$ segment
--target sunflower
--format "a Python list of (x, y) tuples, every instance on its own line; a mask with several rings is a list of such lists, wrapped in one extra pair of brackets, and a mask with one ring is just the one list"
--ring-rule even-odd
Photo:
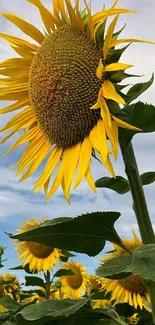
[[(24, 259), (23, 263), (23, 267), (27, 264), (29, 264), (29, 268), (31, 272), (36, 270), (39, 272), (43, 270), (45, 271), (49, 270), (54, 266), (56, 265), (57, 260), (60, 261), (60, 256), (62, 255), (60, 250), (56, 248), (52, 248), (40, 243), (30, 242), (22, 242), (22, 243), (18, 240), (16, 240), (15, 243), (20, 245), (16, 248), (16, 250), (19, 255), (19, 259)], [(21, 228), (17, 229), (21, 232), (27, 231), (39, 225), (45, 221), (45, 219), (39, 220), (37, 221), (33, 218), (31, 218), (31, 221), (27, 222), (22, 222), (21, 224)]]
[[(0, 37), (6, 40), (19, 56), (19, 57), (6, 60), (0, 64), (0, 73), (4, 76), (0, 80), (1, 88), (0, 99), (4, 101), (16, 101), (9, 106), (1, 109), (0, 113), (3, 114), (21, 109), (23, 110), (12, 118), (0, 131), (11, 131), (1, 142), (4, 142), (18, 131), (24, 131), (6, 154), (23, 144), (28, 144), (21, 158), (17, 163), (17, 175), (23, 173), (20, 181), (24, 180), (34, 173), (47, 157), (45, 168), (33, 188), (36, 193), (44, 187), (47, 200), (54, 194), (61, 184), (66, 199), (70, 202), (70, 191), (74, 176), (77, 169), (77, 175), (73, 187), (76, 188), (85, 177), (92, 190), (96, 191), (90, 168), (91, 157), (97, 154), (111, 175), (115, 176), (112, 164), (110, 160), (110, 154), (117, 160), (118, 148), (118, 127), (127, 128), (137, 130), (136, 128), (124, 122), (115, 116), (108, 106), (108, 99), (121, 104), (125, 104), (124, 100), (116, 90), (114, 85), (110, 79), (113, 71), (121, 71), (133, 65), (114, 62), (110, 64), (109, 55), (119, 43), (139, 41), (134, 39), (125, 39), (117, 40), (113, 35), (119, 14), (134, 12), (128, 9), (114, 8), (119, 0), (116, 0), (110, 9), (103, 10), (93, 15), (85, 0), (85, 10), (79, 11), (79, 0), (75, 0), (75, 8), (73, 8), (70, 0), (53, 0), (53, 11), (49, 11), (39, 0), (26, 0), (38, 8), (46, 31), (45, 35), (34, 26), (12, 13), (1, 13), (1, 15), (17, 26), (27, 35), (33, 39), (34, 43), (12, 36), (0, 33)], [(103, 43), (104, 33), (104, 24), (108, 17), (115, 16), (108, 28)], [(51, 176), (56, 168), (56, 174), (54, 180), (50, 186)], [(107, 137), (110, 141), (111, 146), (109, 149)]]
[[(96, 292), (100, 292), (102, 287), (102, 283), (98, 277), (93, 275), (89, 275), (89, 282), (87, 286), (86, 292), (90, 295)], [(111, 301), (106, 299), (97, 299), (93, 300), (92, 298), (92, 308), (94, 309), (99, 308), (104, 309), (108, 309), (112, 307)]]
[[(132, 274), (124, 278), (116, 280), (104, 278), (102, 281), (102, 290), (106, 291), (106, 293), (111, 293), (111, 302), (112, 300), (114, 306), (119, 303), (127, 303), (132, 306), (136, 309), (140, 306), (140, 309), (146, 308), (145, 309), (150, 312), (151, 311), (150, 306), (150, 297), (148, 291), (144, 285), (143, 286), (142, 277), (139, 275)], [(132, 251), (132, 252), (142, 245), (142, 243), (137, 236), (133, 230), (134, 239), (132, 240), (127, 240), (125, 239), (121, 241)], [(112, 251), (107, 258), (102, 258), (103, 262), (110, 259), (117, 257), (121, 255), (128, 255), (130, 254), (118, 246), (114, 244), (113, 245), (116, 251)]]
[[(4, 280), (6, 283), (4, 286), (4, 287), (8, 285), (8, 287), (9, 289), (8, 289), (10, 293), (12, 290), (18, 290), (19, 288), (19, 282), (17, 278), (12, 274), (10, 273), (6, 273), (4, 276)], [(9, 287), (10, 284), (10, 288)], [(8, 281), (8, 284), (7, 283)]]
[(62, 276), (60, 279), (62, 286), (61, 290), (63, 298), (71, 298), (75, 300), (78, 300), (86, 290), (87, 286), (87, 285), (89, 282), (89, 276), (87, 275), (85, 271), (85, 267), (81, 265), (81, 264), (77, 262), (71, 261), (72, 262), (67, 262), (63, 264), (63, 268), (67, 269), (68, 270), (72, 270), (74, 274), (72, 275), (70, 275)]

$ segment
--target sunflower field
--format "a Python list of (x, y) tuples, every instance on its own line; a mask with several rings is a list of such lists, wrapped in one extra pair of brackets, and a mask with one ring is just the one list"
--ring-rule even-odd
[[(0, 325), (51, 325), (125, 325), (129, 324), (150, 325), (155, 324), (155, 237), (144, 193), (143, 186), (155, 182), (155, 172), (149, 171), (140, 175), (131, 139), (136, 135), (155, 131), (155, 106), (139, 101), (138, 97), (150, 87), (154, 80), (154, 75), (147, 81), (131, 85), (130, 78), (139, 76), (127, 73), (127, 69), (133, 68), (132, 64), (122, 62), (121, 57), (132, 43), (146, 43), (148, 47), (155, 44), (155, 39), (150, 41), (133, 38), (124, 38), (126, 26), (118, 30), (117, 24), (122, 14), (133, 14), (134, 10), (118, 7), (119, 1), (115, 0), (111, 7), (107, 8), (101, 5), (101, 10), (93, 14), (90, 2), (75, 0), (52, 0), (52, 10), (48, 10), (41, 0), (26, 0), (39, 11), (44, 32), (17, 15), (9, 12), (1, 12), (0, 15), (20, 29), (25, 35), (31, 38), (31, 42), (13, 35), (0, 33), (0, 38), (6, 41), (17, 55), (0, 63), (0, 100), (12, 103), (0, 109), (2, 125), (0, 132), (5, 133), (2, 144), (16, 136), (15, 141), (5, 153), (11, 157), (13, 150), (19, 151), (20, 156), (14, 167), (21, 183), (39, 170), (40, 174), (32, 189), (35, 194), (42, 190), (46, 200), (51, 200), (56, 192), (63, 194), (67, 202), (71, 204), (71, 194), (85, 179), (89, 188), (96, 193), (97, 188), (110, 189), (120, 195), (131, 192), (135, 222), (140, 233), (140, 237), (132, 229), (133, 239), (122, 239), (115, 228), (115, 223), (120, 217), (120, 212), (110, 211), (95, 211), (72, 217), (43, 218), (37, 220), (33, 217), (20, 223), (16, 233), (5, 233), (11, 239), (20, 261), (19, 265), (11, 267), (7, 273), (2, 271), (5, 264), (5, 254), (8, 248), (0, 241)], [(80, 253), (94, 258), (101, 253), (107, 242), (111, 243), (113, 249), (102, 255), (94, 269), (94, 274), (90, 274), (87, 269), (75, 256)], [(95, 180), (91, 168), (93, 159), (108, 172), (109, 176)], [(117, 162), (119, 148), (122, 155), (122, 163), (126, 173), (126, 178), (116, 175), (113, 162)], [(18, 270), (26, 274), (24, 282), (18, 276)], [(2, 122), (8, 112), (11, 116), (7, 123)], [(126, 84), (120, 83), (126, 79), (128, 80)]]

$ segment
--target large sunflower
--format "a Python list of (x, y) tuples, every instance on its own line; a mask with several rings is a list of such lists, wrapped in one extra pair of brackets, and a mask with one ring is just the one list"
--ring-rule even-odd
[(72, 270), (74, 274), (72, 275), (70, 275), (62, 276), (60, 279), (62, 286), (61, 290), (63, 298), (71, 298), (75, 300), (78, 300), (86, 290), (87, 286), (89, 282), (89, 277), (85, 271), (85, 267), (80, 264), (80, 263), (72, 261), (73, 262), (67, 262), (63, 264), (63, 268), (67, 269), (68, 270)]
[[(113, 305), (115, 305), (119, 303), (127, 303), (132, 306), (136, 309), (140, 306), (140, 309), (144, 308), (148, 311), (151, 311), (150, 306), (150, 297), (148, 291), (144, 285), (143, 286), (142, 277), (139, 275), (132, 274), (124, 278), (117, 280), (110, 279), (104, 278), (102, 281), (102, 290), (106, 290), (106, 293), (111, 293), (111, 301), (113, 301)], [(142, 243), (137, 236), (133, 230), (134, 239), (132, 240), (125, 240), (127, 239), (122, 240), (122, 241), (132, 252), (142, 245)], [(110, 255), (106, 258), (102, 258), (103, 262), (109, 259), (117, 257), (121, 255), (129, 255), (129, 253), (124, 250), (124, 249), (117, 246), (118, 245), (113, 245), (116, 249), (112, 252), (108, 254)]]
[[(0, 72), (5, 78), (0, 79), (1, 89), (0, 100), (10, 100), (16, 102), (5, 108), (1, 109), (0, 113), (2, 114), (22, 109), (22, 111), (12, 118), (1, 131), (12, 131), (3, 139), (2, 143), (20, 130), (24, 131), (20, 137), (7, 152), (7, 153), (27, 142), (27, 147), (18, 163), (17, 175), (25, 171), (20, 180), (24, 180), (33, 174), (48, 155), (48, 159), (43, 172), (34, 186), (34, 190), (38, 192), (43, 186), (48, 199), (53, 195), (61, 184), (66, 198), (69, 202), (71, 185), (77, 168), (77, 174), (74, 184), (75, 189), (84, 177), (95, 192), (95, 187), (90, 170), (91, 155), (95, 156), (96, 152), (108, 170), (114, 177), (114, 171), (110, 159), (112, 153), (117, 160), (118, 146), (118, 127), (136, 129), (114, 116), (108, 105), (108, 99), (124, 105), (124, 99), (117, 93), (114, 85), (110, 79), (112, 72), (129, 68), (130, 64), (116, 63), (109, 63), (109, 55), (119, 43), (138, 41), (133, 39), (125, 39), (117, 40), (113, 36), (115, 27), (119, 14), (132, 12), (131, 10), (115, 8), (118, 0), (116, 0), (110, 9), (101, 11), (92, 16), (90, 9), (85, 0), (85, 10), (81, 12), (79, 8), (79, 0), (75, 0), (75, 8), (72, 7), (70, 0), (53, 0), (53, 13), (44, 7), (40, 0), (27, 0), (38, 8), (46, 30), (45, 35), (34, 26), (12, 13), (0, 13), (4, 17), (17, 26), (37, 43), (31, 43), (19, 38), (1, 33), (0, 36), (7, 41), (20, 57), (6, 60), (0, 64)], [(103, 43), (104, 33), (104, 24), (107, 16), (116, 15), (108, 28)], [(59, 167), (54, 181), (48, 192), (51, 176), (56, 167)], [(108, 147), (107, 137), (110, 141), (112, 148)]]
[[(22, 263), (24, 267), (27, 264), (29, 264), (29, 268), (32, 272), (33, 271), (37, 270), (39, 272), (43, 270), (45, 271), (50, 270), (54, 266), (55, 266), (57, 261), (60, 261), (61, 254), (61, 250), (54, 248), (49, 247), (43, 244), (32, 242), (22, 242), (22, 243), (18, 240), (16, 240), (15, 243), (20, 245), (16, 248), (16, 250), (19, 255), (19, 259), (24, 259), (23, 263)], [(31, 221), (27, 222), (22, 222), (21, 226), (22, 227), (18, 229), (20, 233), (21, 232), (27, 231), (37, 226), (46, 220), (43, 220), (45, 219), (36, 221), (34, 218), (31, 218)]]

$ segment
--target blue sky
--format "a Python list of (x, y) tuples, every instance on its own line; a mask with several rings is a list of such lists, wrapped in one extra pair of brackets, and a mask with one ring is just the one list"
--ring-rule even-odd
[[(6, 264), (7, 267), (12, 267), (18, 264), (16, 254), (12, 245), (12, 240), (5, 235), (3, 231), (15, 233), (21, 221), (27, 221), (30, 217), (39, 218), (48, 217), (49, 219), (62, 216), (76, 216), (86, 212), (97, 211), (120, 211), (122, 215), (116, 225), (116, 229), (122, 237), (132, 238), (132, 226), (138, 232), (137, 226), (134, 214), (132, 210), (132, 201), (130, 193), (121, 196), (109, 190), (105, 190), (99, 189), (96, 196), (89, 188), (85, 181), (71, 194), (71, 207), (66, 201), (62, 194), (61, 188), (48, 202), (45, 202), (43, 191), (36, 196), (31, 190), (35, 181), (39, 175), (39, 171), (23, 183), (18, 183), (18, 179), (15, 175), (15, 171), (10, 168), (20, 157), (23, 151), (23, 147), (13, 152), (9, 156), (1, 157), (7, 148), (15, 141), (16, 136), (0, 147), (0, 148), (0, 244), (7, 246), (5, 257), (9, 259)], [(122, 15), (118, 24), (118, 29), (126, 23), (126, 27), (121, 37), (127, 37), (155, 40), (154, 30), (155, 26), (154, 16), (155, 8), (154, 0), (149, 0), (149, 7), (147, 0), (136, 1), (134, 0), (120, 0), (118, 7), (123, 7), (137, 10), (137, 14), (132, 14)], [(155, 47), (152, 45), (140, 44), (133, 44), (128, 49), (123, 56), (121, 62), (135, 65), (130, 69), (130, 73), (139, 74), (145, 74), (140, 80), (145, 81), (149, 79), (155, 66)], [(152, 132), (152, 134), (136, 135), (133, 142), (139, 167), (141, 173), (148, 171), (154, 171), (155, 152), (154, 148), (155, 136)], [(43, 27), (37, 10), (25, 0), (13, 0), (9, 2), (9, 7), (7, 0), (0, 0), (0, 11), (14, 12), (35, 25), (42, 29)], [(0, 28), (1, 32), (28, 39), (19, 29), (1, 17), (0, 20)], [(152, 221), (155, 225), (154, 199), (155, 193), (155, 184), (145, 187), (145, 192)], [(0, 61), (16, 55), (10, 48), (5, 41), (0, 40)], [(92, 173), (95, 180), (103, 176), (108, 175), (104, 167), (97, 162), (93, 161), (92, 166)], [(88, 272), (93, 272), (97, 264), (98, 257), (90, 258), (82, 255), (77, 258), (88, 267)], [(155, 83), (151, 88), (139, 98), (142, 100), (155, 105)], [(103, 3), (108, 7), (112, 4), (111, 0), (104, 1), (100, 0), (92, 0), (92, 11), (95, 12), (102, 9)], [(124, 175), (124, 168), (121, 156), (119, 153), (119, 160), (114, 164), (116, 175)], [(0, 125), (2, 128), (12, 114), (6, 116), (0, 115)], [(51, 0), (43, 0), (42, 2), (50, 8)], [(8, 106), (8, 102), (1, 102), (0, 107)], [(139, 82), (139, 79), (130, 79), (130, 83)], [(19, 272), (20, 279), (24, 276)], [(0, 133), (0, 138), (4, 137)]]

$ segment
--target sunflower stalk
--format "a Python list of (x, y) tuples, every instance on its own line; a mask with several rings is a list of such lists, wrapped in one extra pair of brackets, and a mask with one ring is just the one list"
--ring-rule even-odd
[[(125, 166), (125, 171), (127, 175), (132, 196), (134, 205), (134, 210), (137, 220), (142, 240), (144, 245), (147, 244), (154, 244), (155, 242), (155, 237), (149, 213), (141, 180), (136, 160), (132, 144), (131, 142), (127, 145), (124, 139), (120, 141), (120, 146)], [(147, 286), (147, 287), (149, 291), (152, 305), (153, 322), (155, 325), (155, 283), (151, 281), (149, 286)]]
[(46, 299), (49, 299), (50, 297), (50, 288), (51, 286), (50, 273), (48, 270), (46, 274), (45, 272), (44, 275), (46, 283), (46, 289), (45, 287), (46, 294), (45, 292)]

